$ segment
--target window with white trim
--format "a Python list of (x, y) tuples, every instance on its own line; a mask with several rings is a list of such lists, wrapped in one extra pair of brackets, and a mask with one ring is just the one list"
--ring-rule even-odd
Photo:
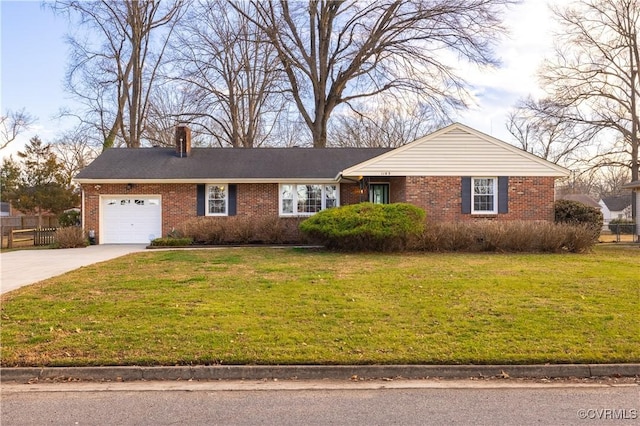
[(281, 184), (279, 187), (279, 199), (280, 215), (311, 215), (325, 209), (339, 206), (339, 186), (335, 184)]
[(480, 178), (472, 178), (472, 214), (498, 214), (497, 201), (497, 178), (491, 177), (484, 177)]
[(211, 216), (226, 216), (228, 213), (227, 205), (228, 207), (228, 186), (217, 184), (209, 184), (207, 187), (207, 206), (206, 215)]

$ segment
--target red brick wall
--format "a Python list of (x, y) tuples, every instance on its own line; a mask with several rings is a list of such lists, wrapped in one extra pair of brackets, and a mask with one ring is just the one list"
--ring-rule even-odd
[[(554, 221), (554, 177), (509, 177), (509, 210), (508, 214), (490, 215), (462, 215), (461, 210), (460, 177), (403, 177), (386, 179), (390, 184), (390, 202), (409, 202), (426, 210), (428, 220), (437, 221), (453, 221), (482, 219), (515, 220), (541, 220)], [(162, 199), (162, 235), (166, 235), (184, 221), (197, 216), (197, 184), (134, 184), (131, 189), (127, 189), (126, 184), (101, 184), (98, 190), (94, 184), (82, 185), (85, 192), (84, 207), (84, 226), (86, 230), (94, 229), (99, 243), (99, 211), (100, 195), (160, 195)], [(277, 216), (279, 211), (278, 200), (278, 184), (237, 184), (237, 216)], [(358, 183), (343, 183), (340, 187), (340, 199), (342, 205), (354, 204), (362, 201)]]
[(362, 201), (367, 199), (366, 194), (362, 194), (358, 183), (344, 182), (340, 184), (340, 205), (347, 205), (356, 204)]
[(406, 201), (425, 209), (428, 220), (439, 221), (452, 221), (486, 219), (509, 220), (535, 220), (554, 221), (554, 177), (509, 177), (509, 194), (508, 213), (492, 215), (474, 215), (461, 213), (461, 177), (406, 177)]
[(279, 184), (237, 184), (237, 215), (242, 216), (279, 216), (279, 196), (278, 192), (279, 188)]
[(406, 196), (407, 187), (406, 182), (406, 177), (395, 177), (389, 179), (390, 183), (389, 191), (390, 191), (389, 197), (391, 203), (403, 202), (407, 199)]

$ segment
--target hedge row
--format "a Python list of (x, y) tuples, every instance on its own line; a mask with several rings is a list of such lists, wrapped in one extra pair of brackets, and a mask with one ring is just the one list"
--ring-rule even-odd
[(269, 217), (261, 218), (238, 216), (230, 217), (198, 217), (185, 222), (170, 235), (176, 237), (191, 238), (194, 244), (205, 245), (248, 244), (300, 244), (308, 242), (298, 229), (302, 218), (273, 218)]
[[(598, 240), (600, 227), (595, 225), (598, 217), (579, 208), (562, 203), (560, 207), (566, 212), (563, 223), (512, 221), (474, 221), (454, 223), (427, 223), (424, 211), (412, 205), (403, 203), (384, 205), (362, 203), (322, 211), (309, 218), (294, 218), (202, 217), (187, 221), (170, 235), (175, 239), (186, 238), (180, 242), (190, 241), (199, 245), (242, 244), (318, 244), (337, 251), (420, 251), (511, 252), (587, 252)], [(173, 240), (164, 238), (157, 241), (157, 245), (173, 245)], [(581, 219), (571, 219), (571, 213), (576, 213)]]
[(611, 232), (617, 234), (634, 234), (636, 231), (636, 225), (633, 220), (616, 219), (609, 221), (608, 227)]
[(541, 222), (511, 221), (507, 222), (489, 221), (480, 222), (442, 223), (429, 225), (414, 246), (414, 250), (450, 252), (547, 252), (551, 253), (568, 252), (580, 253), (588, 251), (598, 242), (598, 236), (589, 225), (581, 225)]

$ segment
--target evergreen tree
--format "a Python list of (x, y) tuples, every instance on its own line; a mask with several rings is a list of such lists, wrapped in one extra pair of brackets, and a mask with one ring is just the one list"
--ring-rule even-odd
[(21, 173), (20, 168), (11, 155), (9, 158), (4, 158), (0, 172), (0, 200), (4, 202), (9, 200), (10, 196), (17, 188)]
[[(13, 181), (9, 179), (14, 173), (13, 169), (7, 169), (7, 199), (11, 201), (14, 207), (26, 213), (37, 215), (39, 219), (39, 227), (42, 223), (41, 216), (44, 211), (58, 214), (77, 205), (79, 201), (79, 196), (73, 189), (65, 185), (62, 172), (62, 165), (53, 152), (51, 145), (45, 144), (36, 136), (31, 139), (24, 151), (17, 152), (20, 162), (18, 166), (20, 171), (17, 179)], [(5, 170), (3, 165), (3, 184), (5, 184)], [(14, 189), (9, 189), (12, 184)]]

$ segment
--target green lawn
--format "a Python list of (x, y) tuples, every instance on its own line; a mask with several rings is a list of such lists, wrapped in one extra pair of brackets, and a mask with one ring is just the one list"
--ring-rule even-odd
[(599, 247), (591, 254), (343, 254), (291, 249), (236, 249), (144, 252), (84, 268), (2, 296), (2, 366), (232, 364), (311, 364), (422, 363), (581, 363), (640, 362), (640, 250), (636, 247)]

